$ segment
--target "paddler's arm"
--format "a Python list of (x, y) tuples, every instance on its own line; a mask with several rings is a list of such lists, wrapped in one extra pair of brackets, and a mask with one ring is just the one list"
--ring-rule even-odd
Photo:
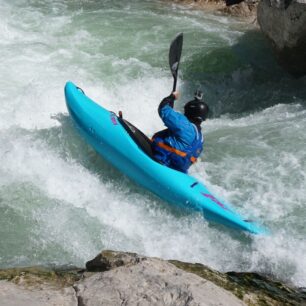
[(168, 105), (169, 106), (172, 108), (173, 108), (175, 99), (177, 99), (179, 95), (179, 94), (176, 90), (176, 92), (171, 93), (169, 96), (164, 98), (159, 105), (158, 112), (161, 117), (162, 117), (162, 116), (161, 112), (164, 107)]
[(188, 120), (187, 119), (184, 115), (179, 112), (178, 112), (173, 109), (174, 103), (174, 101), (178, 98), (179, 94), (178, 92), (173, 92), (171, 95), (163, 99), (160, 104), (158, 110), (160, 116), (164, 123), (172, 132), (177, 133), (175, 134), (180, 133), (181, 130), (185, 128), (185, 124)]

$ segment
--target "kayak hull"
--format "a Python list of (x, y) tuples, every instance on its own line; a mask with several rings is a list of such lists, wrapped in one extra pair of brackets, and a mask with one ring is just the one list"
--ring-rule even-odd
[(120, 118), (114, 113), (107, 110), (93, 101), (87, 96), (71, 82), (67, 82), (65, 89), (65, 95), (67, 107), (70, 114), (80, 133), (91, 146), (106, 160), (135, 182), (145, 188), (149, 190), (164, 200), (172, 204), (182, 207), (202, 212), (207, 220), (219, 223), (229, 227), (241, 230), (255, 234), (262, 234), (266, 232), (265, 229), (252, 222), (245, 220), (227, 204), (218, 199), (213, 195), (209, 191), (203, 184), (193, 177), (160, 164), (147, 155), (132, 137)]

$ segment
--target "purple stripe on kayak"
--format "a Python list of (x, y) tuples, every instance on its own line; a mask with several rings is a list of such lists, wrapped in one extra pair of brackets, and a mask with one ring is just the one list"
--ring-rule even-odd
[(115, 116), (111, 116), (111, 120), (114, 125), (117, 125), (118, 124)]
[(201, 192), (201, 194), (207, 198), (208, 198), (214, 202), (222, 208), (226, 210), (229, 210), (226, 206), (213, 196), (214, 195), (208, 194)]

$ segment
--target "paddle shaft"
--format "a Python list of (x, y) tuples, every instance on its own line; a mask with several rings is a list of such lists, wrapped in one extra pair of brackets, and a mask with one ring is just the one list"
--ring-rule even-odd
[(173, 88), (172, 92), (175, 92), (176, 91), (177, 81), (177, 77), (178, 76), (174, 77), (174, 81)]

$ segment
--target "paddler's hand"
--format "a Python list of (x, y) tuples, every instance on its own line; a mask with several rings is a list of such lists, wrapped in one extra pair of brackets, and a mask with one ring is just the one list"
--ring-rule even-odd
[(169, 105), (172, 109), (174, 105), (174, 101), (178, 99), (179, 97), (179, 92), (177, 91), (173, 91), (175, 92), (172, 92), (169, 96), (164, 98), (159, 105), (158, 111), (159, 115), (161, 114), (161, 110), (164, 106)]
[(180, 95), (179, 91), (176, 91), (172, 92), (172, 94), (175, 100), (177, 100), (178, 99)]

